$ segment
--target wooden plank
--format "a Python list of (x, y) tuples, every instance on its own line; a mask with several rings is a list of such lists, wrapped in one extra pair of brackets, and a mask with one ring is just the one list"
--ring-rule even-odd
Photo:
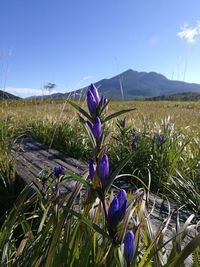
[[(36, 182), (40, 189), (42, 186), (37, 179), (44, 170), (49, 168), (53, 170), (55, 166), (58, 167), (63, 166), (65, 169), (75, 173), (79, 175), (83, 174), (87, 168), (87, 165), (76, 160), (70, 157), (66, 157), (64, 154), (52, 149), (48, 150), (47, 146), (41, 144), (33, 139), (29, 138), (25, 138), (13, 146), (12, 151), (16, 159), (16, 165), (17, 174), (23, 179), (25, 183), (29, 184), (32, 182)], [(70, 179), (62, 186), (62, 191), (72, 191), (77, 181)]]

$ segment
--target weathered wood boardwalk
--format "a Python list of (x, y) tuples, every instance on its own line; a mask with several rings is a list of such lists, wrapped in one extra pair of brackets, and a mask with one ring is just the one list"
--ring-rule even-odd
[[(13, 153), (16, 160), (16, 171), (19, 177), (23, 180), (25, 184), (31, 184), (33, 181), (40, 189), (42, 185), (39, 182), (37, 178), (41, 176), (44, 170), (50, 169), (54, 170), (54, 167), (58, 167), (63, 166), (67, 170), (71, 171), (77, 174), (81, 174), (85, 172), (87, 168), (87, 165), (76, 160), (63, 154), (56, 150), (50, 149), (46, 146), (41, 144), (33, 139), (29, 138), (25, 138), (16, 143), (13, 147)], [(76, 181), (69, 179), (67, 183), (63, 186), (70, 191), (74, 188)]]
[[(44, 170), (48, 168), (52, 169), (55, 167), (63, 166), (65, 169), (73, 172), (80, 175), (86, 172), (88, 167), (87, 164), (82, 163), (57, 151), (58, 150), (51, 149), (30, 138), (24, 138), (13, 146), (13, 153), (16, 159), (16, 169), (17, 173), (23, 180), (25, 184), (29, 184), (33, 182), (40, 188), (42, 188), (42, 184), (40, 184), (37, 178), (42, 174)], [(150, 216), (153, 230), (157, 230), (161, 224), (168, 214), (168, 202), (156, 196), (157, 195), (150, 194), (149, 199), (149, 210), (151, 210), (154, 206), (153, 211)], [(172, 235), (172, 227), (175, 227), (176, 222), (175, 218), (172, 217), (168, 230), (166, 233), (166, 238), (170, 238)], [(73, 179), (69, 179), (66, 184), (64, 184), (65, 190), (72, 191), (74, 188), (76, 183)], [(190, 213), (186, 210), (179, 213), (180, 220), (182, 225), (186, 220), (189, 217)], [(191, 266), (192, 262), (190, 256), (186, 262), (186, 266)], [(174, 210), (178, 210), (177, 205), (170, 203), (171, 209)], [(121, 188), (122, 187), (126, 189), (132, 189), (126, 184), (121, 184)], [(193, 231), (190, 236), (187, 237), (186, 243), (190, 240), (194, 233)]]
[[(55, 167), (63, 166), (65, 169), (80, 175), (86, 172), (88, 165), (77, 160), (67, 156), (60, 152), (54, 149), (50, 149), (46, 146), (42, 144), (31, 138), (24, 138), (13, 146), (13, 152), (16, 158), (16, 169), (18, 176), (20, 176), (26, 184), (34, 183), (38, 183), (37, 178), (40, 177), (43, 171), (49, 169), (53, 169)], [(167, 216), (168, 210), (168, 203), (166, 199), (162, 199), (153, 194), (150, 194), (149, 199), (150, 209), (154, 204), (155, 216), (161, 220)], [(65, 186), (67, 190), (72, 191), (74, 188), (76, 181), (69, 179)], [(185, 221), (189, 215), (188, 211), (182, 210), (180, 217), (181, 220)], [(131, 190), (130, 185), (123, 182), (120, 186), (126, 190)], [(174, 210), (178, 209), (177, 205), (170, 203), (171, 209)], [(42, 185), (38, 184), (39, 188)]]

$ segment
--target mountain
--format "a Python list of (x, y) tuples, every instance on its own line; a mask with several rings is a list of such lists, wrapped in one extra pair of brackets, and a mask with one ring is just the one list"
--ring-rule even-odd
[[(180, 81), (169, 80), (164, 76), (155, 72), (139, 72), (131, 70), (128, 70), (112, 78), (108, 79), (104, 79), (94, 84), (99, 88), (99, 91), (107, 97), (111, 97), (114, 99), (131, 99), (141, 97), (151, 97), (165, 95), (175, 94), (185, 92), (200, 92), (200, 84), (188, 83)], [(74, 92), (79, 94), (81, 90), (79, 90)]]
[[(153, 97), (157, 96), (175, 94), (185, 92), (200, 92), (200, 84), (189, 83), (167, 79), (164, 75), (154, 72), (139, 72), (130, 69), (122, 73), (109, 79), (103, 79), (95, 83), (100, 92), (107, 97), (112, 97), (112, 99), (119, 100), (123, 99), (128, 100), (128, 99)], [(62, 94), (54, 94), (44, 97), (47, 98), (62, 98), (71, 97), (78, 98), (84, 96), (87, 89), (87, 87), (68, 93)]]
[(1, 90), (0, 91), (0, 100), (16, 99), (20, 99), (21, 98), (14, 95)]

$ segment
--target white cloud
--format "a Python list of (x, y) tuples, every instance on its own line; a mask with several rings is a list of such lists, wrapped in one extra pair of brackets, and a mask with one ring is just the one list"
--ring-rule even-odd
[(149, 45), (152, 46), (153, 46), (159, 43), (160, 42), (160, 38), (157, 36), (151, 36), (149, 39)]
[(197, 21), (195, 26), (190, 26), (186, 23), (182, 26), (181, 27), (181, 31), (177, 33), (177, 36), (180, 37), (180, 38), (185, 40), (189, 43), (195, 43), (197, 39), (200, 34), (200, 21)]
[[(36, 88), (32, 88), (16, 87), (6, 87), (5, 90), (7, 92), (23, 98), (31, 96), (37, 96), (50, 94), (49, 91), (42, 89)], [(53, 90), (55, 91), (51, 92), (52, 93), (57, 93), (58, 91)]]
[(94, 77), (91, 75), (87, 75), (83, 77), (82, 78), (81, 80), (83, 81), (90, 80)]

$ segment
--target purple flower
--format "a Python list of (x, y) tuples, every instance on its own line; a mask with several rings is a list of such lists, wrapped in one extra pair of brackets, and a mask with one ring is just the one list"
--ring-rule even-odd
[(54, 174), (56, 178), (59, 178), (62, 174), (64, 176), (65, 175), (64, 168), (65, 167), (60, 166), (62, 167), (55, 167), (54, 170)]
[[(109, 100), (105, 97), (104, 96), (103, 103), (104, 104), (106, 104), (108, 101)], [(109, 112), (108, 111), (108, 105), (107, 105), (104, 110), (105, 113)]]
[(109, 207), (108, 214), (108, 226), (113, 229), (113, 228), (115, 229), (119, 221), (118, 214), (119, 206), (119, 202), (117, 197), (115, 196), (111, 203)]
[(124, 216), (126, 211), (127, 195), (125, 190), (123, 189), (121, 190), (120, 190), (117, 196), (117, 198), (119, 202), (119, 219), (121, 220)]
[(122, 128), (125, 128), (126, 124), (126, 118), (124, 118), (124, 119), (120, 121), (120, 124)]
[(133, 257), (134, 251), (134, 235), (132, 231), (130, 230), (126, 233), (124, 241), (124, 255), (128, 266), (131, 262)]
[(95, 165), (93, 160), (90, 160), (89, 163), (89, 174), (88, 179), (91, 179), (92, 180), (94, 176), (96, 169), (96, 165)]
[[(102, 96), (100, 102), (99, 101), (99, 106), (101, 106), (101, 107), (107, 103), (108, 101), (108, 99), (107, 98)], [(108, 111), (108, 106), (106, 106), (104, 110), (105, 113), (109, 112)]]
[(132, 142), (131, 147), (133, 151), (137, 150), (137, 144), (134, 142)]
[(87, 102), (88, 108), (91, 114), (91, 115), (95, 116), (96, 114), (96, 107), (97, 107), (95, 98), (90, 89), (89, 91), (88, 89), (87, 94)]
[(94, 124), (92, 130), (92, 132), (94, 136), (97, 141), (101, 138), (102, 133), (102, 129), (101, 122), (98, 116), (96, 119), (95, 117)]
[(125, 190), (121, 189), (123, 190), (120, 190), (116, 198), (116, 196), (115, 196), (111, 203), (109, 207), (108, 214), (108, 225), (111, 229), (115, 229), (120, 221), (122, 220), (125, 214), (126, 209), (127, 197)]
[(109, 174), (109, 163), (108, 158), (106, 154), (105, 153), (99, 163), (99, 175), (102, 182), (104, 183), (107, 178), (108, 178)]
[(165, 139), (164, 134), (163, 136), (162, 134), (158, 136), (158, 140), (162, 145), (165, 141)]
[(133, 142), (137, 142), (139, 140), (139, 136), (137, 135), (133, 135), (132, 140)]
[(154, 141), (158, 141), (161, 145), (162, 144), (165, 142), (165, 136), (161, 134), (156, 134), (158, 135), (154, 135)]
[(89, 86), (89, 90), (93, 95), (95, 99), (95, 101), (97, 105), (100, 103), (100, 97), (97, 89), (94, 84), (92, 84)]

